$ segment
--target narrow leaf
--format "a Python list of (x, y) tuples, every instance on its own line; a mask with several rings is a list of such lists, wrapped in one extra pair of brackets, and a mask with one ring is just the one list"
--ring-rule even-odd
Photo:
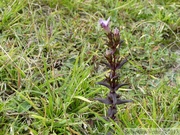
[(128, 61), (126, 57), (124, 60), (120, 61), (120, 62), (116, 67), (116, 69), (119, 69)]
[(74, 98), (76, 98), (86, 102), (90, 103), (93, 102), (88, 99), (84, 97), (80, 96), (74, 96)]
[(100, 63), (104, 64), (111, 69), (112, 68), (111, 65), (103, 61)]
[(123, 104), (131, 102), (134, 102), (131, 100), (124, 100), (118, 99), (116, 104)]
[(102, 103), (107, 104), (112, 104), (111, 99), (110, 101), (107, 97), (107, 99), (97, 98), (95, 99)]
[(115, 76), (110, 79), (118, 79), (119, 75), (115, 75)]
[(130, 85), (126, 83), (124, 84), (118, 84), (115, 88), (114, 90), (116, 91), (117, 90), (121, 87), (126, 85)]
[(110, 89), (112, 89), (111, 86), (104, 81), (98, 82), (99, 85), (102, 85)]

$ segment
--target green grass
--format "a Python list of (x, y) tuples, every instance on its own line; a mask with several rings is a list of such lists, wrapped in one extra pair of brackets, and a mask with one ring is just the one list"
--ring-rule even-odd
[[(58, 134), (67, 135), (102, 135), (107, 134), (112, 131), (117, 135), (124, 134), (126, 128), (156, 128), (160, 130), (163, 128), (180, 128), (180, 56), (180, 3), (175, 0), (154, 0), (150, 1), (130, 0), (125, 1), (115, 0), (79, 0), (75, 1), (71, 0), (2, 0), (0, 3), (0, 131), (0, 135), (32, 134), (35, 135), (54, 135)], [(95, 84), (103, 79), (106, 72), (105, 67), (100, 62), (106, 49), (104, 45), (105, 41), (105, 36), (102, 29), (98, 25), (99, 18), (103, 18), (107, 19), (111, 15), (111, 27), (118, 27), (121, 31), (121, 37), (125, 41), (121, 51), (122, 58), (130, 53), (129, 61), (121, 71), (121, 81), (127, 80), (132, 86), (118, 90), (124, 99), (132, 99), (134, 103), (118, 106), (117, 122), (104, 120), (108, 106), (102, 104), (94, 100), (95, 97), (105, 97), (108, 92), (107, 88)]]

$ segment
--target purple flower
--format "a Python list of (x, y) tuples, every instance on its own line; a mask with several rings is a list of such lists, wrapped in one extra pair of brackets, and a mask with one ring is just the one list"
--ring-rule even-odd
[(104, 30), (108, 33), (110, 33), (109, 25), (110, 21), (110, 17), (106, 20), (101, 19), (100, 18), (99, 23)]

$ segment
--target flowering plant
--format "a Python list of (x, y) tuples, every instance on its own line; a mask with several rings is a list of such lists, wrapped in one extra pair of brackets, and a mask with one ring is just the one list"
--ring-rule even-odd
[(118, 89), (122, 87), (122, 86), (129, 85), (126, 83), (119, 83), (119, 75), (117, 72), (118, 68), (119, 69), (128, 61), (127, 58), (123, 59), (120, 58), (119, 50), (123, 41), (120, 39), (120, 35), (118, 27), (113, 30), (113, 33), (110, 29), (109, 25), (110, 21), (110, 17), (106, 20), (101, 19), (100, 18), (99, 23), (104, 30), (108, 39), (108, 40), (107, 44), (108, 48), (106, 51), (105, 56), (106, 61), (101, 62), (106, 65), (110, 70), (109, 75), (107, 76), (105, 76), (105, 79), (97, 84), (102, 85), (106, 87), (110, 90), (109, 93), (105, 99), (99, 98), (95, 98), (99, 101), (110, 106), (108, 110), (108, 117), (114, 120), (116, 119), (115, 115), (117, 112), (117, 105), (126, 103), (131, 102), (133, 101), (131, 100), (124, 100), (119, 97), (121, 97), (120, 95), (116, 93)]

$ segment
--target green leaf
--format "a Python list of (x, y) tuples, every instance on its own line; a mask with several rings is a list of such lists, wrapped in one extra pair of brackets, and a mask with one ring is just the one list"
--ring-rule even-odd
[(79, 99), (86, 102), (90, 103), (93, 102), (88, 99), (84, 97), (80, 96), (74, 96), (74, 98)]

